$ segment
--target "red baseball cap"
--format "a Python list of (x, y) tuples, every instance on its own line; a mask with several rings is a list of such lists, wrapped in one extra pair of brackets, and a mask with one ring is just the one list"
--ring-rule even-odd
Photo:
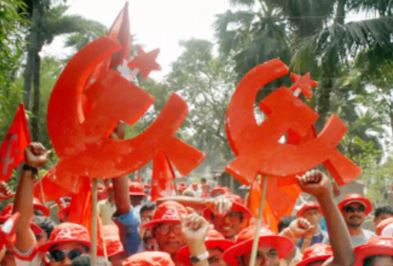
[(142, 226), (146, 228), (151, 228), (158, 224), (165, 223), (180, 223), (181, 221), (182, 216), (186, 216), (188, 213), (187, 209), (182, 205), (179, 203), (172, 201), (168, 201), (159, 205), (156, 209), (153, 214), (152, 220), (151, 221), (144, 224)]
[(156, 251), (153, 251), (149, 252), (144, 252), (138, 253), (129, 257), (125, 260), (123, 262), (123, 266), (175, 266), (168, 253)]
[[(234, 245), (226, 250), (223, 257), (227, 264), (233, 266), (237, 266), (238, 264), (237, 257), (242, 256), (251, 252), (253, 243), (254, 237), (256, 233), (256, 228), (253, 224), (240, 232)], [(288, 256), (290, 252), (294, 249), (294, 245), (292, 241), (286, 237), (277, 235), (265, 227), (263, 227), (259, 232), (259, 237), (258, 246), (270, 246), (276, 249), (280, 258), (284, 258)]]
[(104, 225), (102, 229), (102, 232), (105, 245), (107, 252), (108, 257), (110, 257), (124, 253), (124, 250), (122, 244), (120, 240), (118, 227), (116, 225), (110, 224), (112, 225)]
[(34, 197), (33, 200), (33, 208), (36, 210), (38, 210), (42, 212), (43, 216), (48, 216), (50, 215), (50, 211), (38, 198)]
[[(224, 196), (232, 200), (232, 206), (230, 210), (231, 211), (235, 212), (239, 212), (243, 213), (245, 219), (249, 219), (253, 216), (252, 215), (250, 211), (247, 207), (247, 206), (243, 204), (243, 200), (238, 196), (233, 194), (228, 194)], [(211, 218), (211, 214), (214, 212), (211, 209), (207, 208), (203, 211), (204, 218), (208, 220), (212, 219)]]
[(52, 232), (48, 241), (48, 242), (39, 247), (39, 251), (44, 252), (48, 251), (52, 247), (56, 245), (71, 243), (78, 243), (83, 245), (89, 248), (91, 244), (89, 235), (87, 229), (83, 226), (78, 224), (65, 222), (67, 223), (62, 223), (56, 226)]
[(228, 188), (226, 187), (217, 186), (210, 191), (210, 195), (213, 197), (218, 196), (215, 194), (222, 195), (226, 194), (230, 192)]
[(370, 201), (365, 197), (360, 194), (354, 193), (350, 194), (348, 194), (344, 199), (339, 202), (338, 206), (341, 211), (345, 208), (344, 207), (352, 203), (359, 203), (365, 206), (365, 213), (368, 214), (372, 211), (372, 205)]
[(354, 250), (355, 256), (355, 261), (353, 265), (354, 266), (363, 266), (364, 259), (371, 256), (382, 255), (393, 256), (393, 238), (391, 237), (384, 237), (378, 236), (372, 238), (367, 241), (367, 243), (356, 247)]
[[(378, 235), (382, 235), (382, 233), (385, 229), (390, 228), (392, 228), (393, 231), (393, 216), (392, 218), (388, 218), (381, 221), (378, 225), (376, 229), (377, 236)], [(393, 238), (393, 234), (391, 234), (389, 235), (386, 236), (392, 236)]]
[(320, 205), (316, 202), (312, 201), (310, 202), (306, 202), (302, 204), (300, 208), (297, 212), (296, 216), (299, 217), (301, 217), (304, 213), (305, 212), (312, 209), (317, 209), (322, 215), (322, 211)]
[(296, 264), (296, 266), (306, 266), (311, 263), (314, 262), (320, 261), (324, 261), (333, 256), (333, 251), (331, 246), (326, 244), (321, 243), (317, 243), (309, 247), (304, 251), (302, 259), (299, 263)]
[(129, 195), (132, 196), (146, 196), (145, 191), (144, 193), (144, 188), (143, 184), (136, 182), (130, 182), (129, 185)]
[[(219, 248), (223, 251), (227, 250), (230, 247), (234, 245), (234, 242), (225, 239), (222, 234), (221, 234), (217, 231), (213, 229), (210, 229), (207, 236), (205, 240), (205, 243), (206, 249), (210, 249)], [(188, 246), (184, 246), (177, 252), (176, 256), (179, 262), (187, 266), (192, 265), (192, 264), (189, 258), (190, 258), (190, 252)]]

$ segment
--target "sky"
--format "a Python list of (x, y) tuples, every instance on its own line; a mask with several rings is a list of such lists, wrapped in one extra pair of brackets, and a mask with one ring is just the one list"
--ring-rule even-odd
[[(229, 8), (228, 0), (129, 0), (129, 10), (131, 34), (135, 35), (134, 43), (143, 45), (145, 50), (148, 51), (158, 48), (161, 50), (157, 60), (162, 69), (159, 73), (153, 72), (151, 77), (155, 79), (160, 79), (164, 75), (169, 72), (170, 66), (182, 52), (179, 41), (194, 38), (199, 38), (214, 41), (214, 34), (213, 25), (216, 14), (223, 13)], [(109, 28), (124, 4), (126, 0), (68, 0), (67, 3), (70, 7), (67, 14), (77, 14), (89, 19), (95, 20), (100, 22)], [(69, 55), (71, 51), (63, 48), (62, 45), (64, 38), (57, 38), (52, 45), (44, 49), (43, 53), (46, 55), (55, 55), (63, 58)]]

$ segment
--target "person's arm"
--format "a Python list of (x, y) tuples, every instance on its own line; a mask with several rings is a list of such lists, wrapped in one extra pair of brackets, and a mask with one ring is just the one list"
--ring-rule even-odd
[[(129, 181), (127, 176), (123, 176), (112, 179), (113, 187), (113, 194), (116, 211), (113, 218), (115, 222), (119, 229), (119, 236), (127, 256), (129, 256), (137, 252), (139, 245), (141, 241), (140, 236), (138, 231), (139, 223), (137, 217), (135, 217), (131, 209), (131, 205), (129, 197)], [(125, 124), (120, 122), (119, 124), (113, 133), (111, 138), (118, 139), (124, 139), (125, 131)]]
[(344, 221), (334, 200), (333, 191), (329, 178), (320, 171), (313, 170), (308, 172), (304, 175), (298, 178), (298, 182), (303, 191), (315, 197), (319, 203), (325, 215), (330, 243), (333, 250), (333, 257), (323, 264), (325, 266), (349, 266), (353, 264), (354, 256), (353, 250), (348, 230)]
[(157, 205), (166, 201), (176, 201), (184, 206), (192, 208), (198, 211), (200, 211), (206, 208), (211, 209), (214, 213), (222, 215), (226, 214), (230, 210), (232, 206), (232, 201), (230, 198), (223, 196), (208, 199), (204, 198), (197, 198), (185, 196), (167, 196), (169, 197), (164, 197), (157, 199)]
[(31, 143), (25, 150), (25, 164), (32, 169), (23, 170), (20, 179), (16, 193), (14, 202), (13, 213), (19, 212), (19, 217), (15, 225), (16, 240), (15, 247), (21, 253), (32, 251), (36, 243), (35, 236), (30, 227), (30, 223), (33, 216), (33, 187), (36, 170), (32, 170), (40, 167), (46, 163), (49, 153), (41, 143)]
[[(182, 224), (182, 232), (190, 252), (190, 256), (199, 256), (207, 252), (205, 244), (205, 240), (210, 226), (208, 222), (201, 216), (194, 212), (192, 212), (183, 219)], [(195, 266), (208, 266), (209, 264), (207, 258), (191, 265)]]

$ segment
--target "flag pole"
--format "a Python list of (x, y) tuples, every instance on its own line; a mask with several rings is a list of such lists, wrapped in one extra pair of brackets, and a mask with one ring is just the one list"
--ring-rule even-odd
[(269, 178), (265, 175), (263, 175), (262, 184), (262, 191), (260, 204), (258, 213), (258, 217), (256, 227), (253, 243), (251, 255), (249, 266), (254, 266), (256, 261), (256, 257), (258, 248), (259, 236), (259, 232), (261, 228), (262, 219), (263, 215), (263, 211), (265, 202), (267, 185), (267, 178)]
[(97, 189), (98, 179), (93, 179), (92, 184), (92, 217), (91, 222), (92, 220), (91, 240), (91, 265), (97, 265)]

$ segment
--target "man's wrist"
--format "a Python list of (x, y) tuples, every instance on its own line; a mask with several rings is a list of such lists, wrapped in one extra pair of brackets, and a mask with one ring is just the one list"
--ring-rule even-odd
[(22, 168), (24, 172), (29, 172), (33, 175), (31, 176), (37, 176), (38, 174), (38, 168), (36, 167), (25, 163)]

